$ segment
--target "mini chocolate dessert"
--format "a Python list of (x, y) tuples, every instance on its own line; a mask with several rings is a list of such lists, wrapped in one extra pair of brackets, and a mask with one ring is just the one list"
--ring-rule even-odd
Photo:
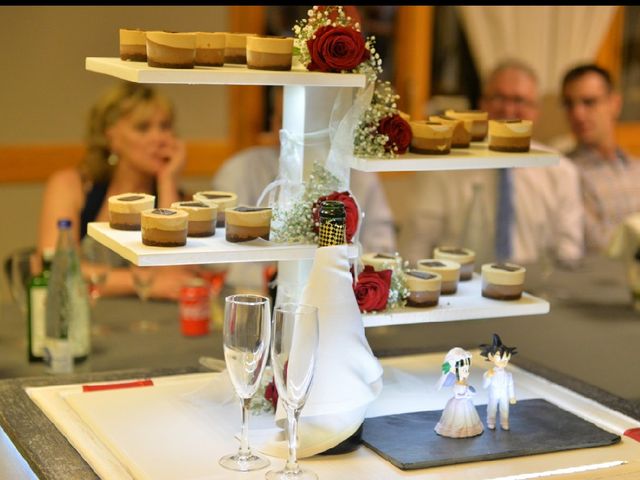
[(185, 246), (188, 228), (188, 214), (185, 210), (167, 209), (161, 209), (152, 209), (143, 211), (141, 215), (141, 221), (142, 241), (144, 245), (153, 246), (170, 247)]
[(440, 296), (442, 283), (442, 278), (440, 274), (417, 270), (410, 269), (405, 271), (405, 277), (407, 288), (410, 293), (407, 299), (407, 306), (419, 308), (431, 307), (437, 305)]
[(457, 288), (460, 275), (460, 263), (451, 260), (441, 259), (422, 259), (417, 262), (417, 270), (440, 274), (442, 279), (441, 295), (448, 295), (457, 293)]
[(477, 110), (455, 111), (457, 110), (449, 109), (445, 111), (445, 116), (462, 120), (473, 120), (472, 130), (471, 128), (472, 141), (482, 141), (486, 138), (488, 129), (488, 112)]
[(155, 201), (155, 196), (142, 193), (125, 193), (117, 195), (110, 196), (108, 200), (109, 222), (111, 228), (121, 230), (140, 230), (141, 220), (141, 212), (153, 208)]
[(410, 151), (414, 153), (444, 155), (450, 153), (451, 142), (453, 133), (453, 127), (442, 123), (426, 121), (411, 121), (410, 124), (412, 132), (412, 138), (410, 147)]
[(515, 264), (507, 263), (491, 263), (482, 265), (482, 296), (498, 300), (517, 300), (521, 298), (523, 290), (526, 270), (524, 267)]
[(153, 67), (189, 69), (194, 68), (196, 47), (196, 33), (181, 33), (161, 31), (150, 31), (146, 33), (147, 61), (149, 66)]
[(188, 224), (188, 237), (209, 237), (215, 235), (217, 212), (217, 206), (211, 206), (202, 202), (192, 201), (184, 201), (180, 202), (174, 202), (170, 208), (186, 211), (189, 215)]
[(193, 200), (217, 207), (217, 227), (222, 228), (225, 226), (225, 209), (237, 206), (237, 196), (234, 192), (214, 191), (201, 191), (195, 193), (193, 196)]
[(146, 35), (145, 31), (138, 29), (127, 29), (121, 28), (119, 31), (119, 51), (121, 60), (138, 61), (147, 62), (146, 43)]
[(475, 262), (475, 252), (469, 249), (456, 247), (445, 246), (443, 247), (435, 247), (433, 255), (435, 259), (439, 259), (452, 260), (460, 264), (460, 281), (467, 281), (472, 279)]
[(293, 37), (271, 36), (249, 36), (246, 40), (246, 61), (248, 69), (254, 69), (284, 71), (291, 70), (293, 50)]
[(226, 38), (226, 34), (222, 32), (195, 32), (196, 36), (195, 66), (223, 66), (224, 62), (224, 53)]
[(389, 269), (399, 271), (402, 266), (402, 257), (397, 253), (385, 253), (373, 252), (371, 253), (364, 253), (361, 257), (361, 261), (364, 266), (368, 265), (373, 267), (375, 271), (379, 271)]
[(451, 143), (451, 148), (468, 148), (471, 140), (471, 133), (473, 122), (472, 120), (467, 120), (457, 119), (443, 115), (433, 115), (429, 117), (429, 121), (450, 125), (453, 127), (453, 131)]
[(506, 120), (489, 120), (489, 149), (494, 151), (513, 152), (529, 152), (532, 133), (532, 122), (528, 120), (513, 119), (513, 120), (508, 119)]
[(232, 208), (227, 208), (225, 212), (226, 220), (226, 240), (233, 243), (250, 241), (259, 238), (269, 240), (272, 209), (267, 207), (257, 207), (240, 206)]
[(246, 49), (248, 36), (253, 36), (256, 34), (246, 33), (226, 33), (224, 59), (224, 63), (245, 65), (247, 61)]

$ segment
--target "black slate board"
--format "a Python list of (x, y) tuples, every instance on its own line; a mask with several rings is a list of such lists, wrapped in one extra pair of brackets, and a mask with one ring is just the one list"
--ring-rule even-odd
[(435, 433), (434, 428), (441, 416), (443, 410), (416, 412), (369, 418), (365, 419), (362, 439), (364, 444), (397, 467), (403, 470), (409, 470), (454, 464), (506, 458), (584, 448), (611, 445), (620, 441), (620, 436), (608, 432), (585, 420), (542, 399), (521, 400), (510, 408), (510, 431), (502, 431), (499, 425), (493, 431), (486, 428), (486, 405), (475, 406), (485, 427), (483, 434), (472, 438), (456, 439), (442, 437)]

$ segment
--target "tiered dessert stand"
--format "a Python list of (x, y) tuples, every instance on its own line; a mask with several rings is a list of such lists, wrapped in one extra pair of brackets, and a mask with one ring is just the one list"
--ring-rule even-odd
[[(146, 63), (122, 61), (118, 58), (99, 58), (91, 57), (86, 59), (86, 69), (138, 83), (230, 85), (268, 85), (284, 87), (283, 106), (283, 128), (300, 139), (304, 134), (326, 130), (329, 124), (335, 98), (345, 88), (354, 97), (357, 88), (365, 87), (365, 75), (312, 72), (295, 69), (289, 72), (274, 72), (248, 69), (242, 66), (222, 67), (200, 67), (185, 70), (148, 67)], [(217, 230), (215, 237), (204, 239), (188, 238), (186, 246), (174, 248), (149, 247), (143, 245), (138, 232), (128, 232), (111, 229), (107, 223), (90, 223), (88, 231), (89, 235), (133, 263), (148, 266), (265, 261), (279, 261), (279, 282), (296, 287), (287, 293), (295, 299), (303, 289), (317, 245), (287, 245), (263, 241), (235, 244), (224, 241), (224, 231)], [(388, 313), (365, 315), (364, 320), (365, 327), (528, 315), (549, 313), (549, 303), (525, 293), (520, 301), (504, 302), (487, 299), (480, 295), (479, 278), (461, 284), (457, 295), (441, 298), (440, 305), (427, 309), (402, 309)], [(485, 145), (479, 144), (467, 150), (457, 150), (446, 156), (432, 156), (407, 153), (395, 159), (353, 158), (351, 168), (368, 172), (445, 170), (547, 166), (558, 162), (558, 155), (534, 150), (524, 154), (490, 152)], [(305, 179), (315, 157), (325, 155), (329, 151), (311, 150), (301, 143), (296, 146), (302, 162), (297, 171), (288, 172), (290, 178)], [(356, 257), (357, 251), (355, 247), (350, 250), (350, 257)]]

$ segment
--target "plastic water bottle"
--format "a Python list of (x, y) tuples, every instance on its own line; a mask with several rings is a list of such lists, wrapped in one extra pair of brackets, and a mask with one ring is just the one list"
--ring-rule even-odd
[(90, 350), (90, 309), (88, 297), (88, 288), (82, 276), (79, 257), (71, 231), (71, 220), (61, 218), (58, 222), (58, 238), (49, 279), (46, 304), (46, 325), (45, 360), (51, 373), (66, 373), (73, 370), (73, 361), (85, 359), (88, 355)]

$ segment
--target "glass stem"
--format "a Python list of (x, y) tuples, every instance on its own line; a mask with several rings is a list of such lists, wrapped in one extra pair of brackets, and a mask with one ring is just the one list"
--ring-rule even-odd
[(297, 473), (299, 470), (299, 466), (297, 462), (298, 432), (298, 422), (300, 411), (300, 409), (286, 407), (288, 426), (288, 458), (284, 470), (287, 473)]
[(249, 430), (248, 422), (249, 418), (249, 410), (250, 398), (246, 399), (242, 399), (242, 422), (240, 444), (238, 455), (244, 457), (248, 457), (250, 454), (249, 440), (248, 436)]

